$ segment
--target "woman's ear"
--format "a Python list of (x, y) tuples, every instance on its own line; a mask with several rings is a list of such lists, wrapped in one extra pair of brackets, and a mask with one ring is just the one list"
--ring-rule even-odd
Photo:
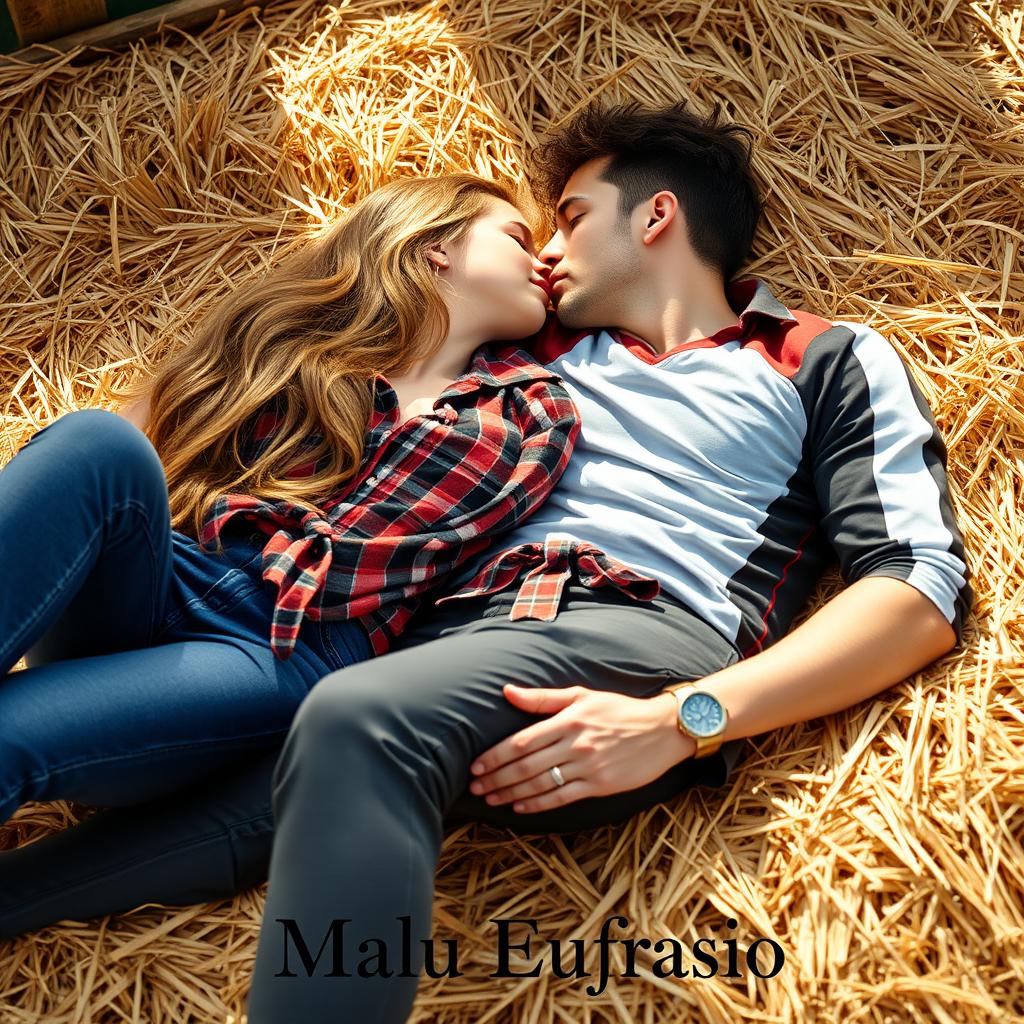
[(430, 247), (426, 251), (427, 258), (433, 263), (436, 269), (446, 269), (450, 266), (450, 261), (444, 249), (436, 246)]

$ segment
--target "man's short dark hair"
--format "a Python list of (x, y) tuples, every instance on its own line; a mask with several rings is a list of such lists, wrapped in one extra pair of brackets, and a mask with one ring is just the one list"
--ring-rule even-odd
[(720, 271), (727, 282), (748, 257), (763, 206), (750, 166), (753, 133), (742, 125), (721, 121), (721, 106), (717, 102), (707, 118), (686, 110), (683, 102), (652, 108), (635, 101), (606, 107), (595, 101), (575, 115), (537, 148), (530, 179), (536, 196), (553, 207), (575, 169), (593, 158), (613, 156), (600, 178), (619, 188), (619, 217), (627, 217), (638, 204), (666, 188), (677, 196), (688, 226), (688, 239), (700, 261)]

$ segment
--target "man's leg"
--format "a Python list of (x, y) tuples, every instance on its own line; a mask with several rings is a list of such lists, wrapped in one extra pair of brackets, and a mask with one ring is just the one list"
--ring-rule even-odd
[[(325, 676), (301, 705), (286, 739), (274, 776), (275, 837), (270, 866), (270, 883), (249, 1001), (249, 1024), (302, 1024), (315, 1021), (405, 1022), (414, 1001), (425, 953), (420, 940), (430, 937), (434, 876), (446, 815), (466, 791), (472, 760), (503, 738), (538, 719), (504, 699), (503, 684), (542, 687), (577, 685), (651, 697), (670, 681), (702, 677), (738, 659), (735, 648), (680, 605), (665, 598), (643, 605), (615, 591), (591, 591), (573, 582), (555, 622), (507, 619), (510, 595), (456, 602), (431, 614), (390, 654)], [(486, 808), (546, 831), (572, 831), (618, 821), (683, 789), (693, 768), (686, 761), (647, 786), (629, 792), (585, 800), (545, 813), (518, 817), (510, 808)], [(403, 917), (408, 917), (408, 964), (403, 964)], [(370, 977), (359, 976), (359, 965), (365, 959)]]

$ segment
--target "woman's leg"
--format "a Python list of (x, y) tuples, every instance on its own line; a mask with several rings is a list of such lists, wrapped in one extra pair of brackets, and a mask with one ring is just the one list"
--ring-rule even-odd
[(87, 654), (100, 654), (147, 645), (164, 616), (172, 573), (170, 521), (165, 473), (155, 450), (143, 432), (119, 415), (102, 409), (85, 409), (66, 414), (36, 433), (0, 471), (0, 635), (0, 683), (24, 654), (30, 665)]
[[(102, 410), (80, 410), (40, 430), (3, 470), (0, 485), (0, 558), (11, 567), (0, 594), (0, 794), (0, 821), (25, 800), (68, 798), (115, 807), (56, 835), (0, 855), (12, 885), (3, 891), (44, 908), (54, 857), (75, 858), (62, 875), (86, 906), (105, 914), (137, 900), (185, 892), (159, 863), (159, 850), (183, 850), (182, 869), (200, 891), (223, 895), (225, 841), (237, 852), (245, 835), (255, 856), (230, 885), (261, 873), (262, 806), (259, 751), (276, 759), (275, 744), (307, 689), (326, 673), (372, 654), (359, 623), (304, 623), (296, 653), (284, 663), (273, 657), (268, 641), (272, 596), (251, 571), (253, 553), (240, 546), (224, 563), (169, 527), (165, 476), (146, 435), (122, 418)], [(254, 751), (253, 772), (222, 780), (209, 773), (237, 763), (242, 751)], [(9, 673), (27, 644), (28, 671)], [(137, 858), (112, 859), (121, 845), (135, 849)], [(108, 904), (124, 889), (117, 907)], [(39, 547), (44, 557), (26, 556)]]
[[(213, 773), (235, 767), (248, 753), (269, 748), (284, 736), (299, 705), (315, 682), (341, 664), (351, 664), (371, 655), (366, 635), (356, 621), (335, 625), (304, 621), (294, 653), (286, 659), (276, 658), (268, 643), (272, 596), (241, 570), (232, 570), (200, 598), (193, 599), (161, 638), (168, 641), (152, 647), (60, 661), (12, 673), (0, 681), (0, 823), (24, 802), (67, 799), (109, 807), (122, 806), (165, 795)], [(322, 639), (328, 629), (332, 640), (329, 651)]]
[[(66, 919), (85, 920), (152, 902), (179, 905), (224, 898), (266, 881), (272, 836), (271, 778), (280, 750), (279, 738), (265, 749), (239, 755), (230, 769), (201, 776), (197, 781), (145, 802), (102, 810), (80, 823), (0, 855), (0, 938), (10, 938)], [(293, 658), (307, 665), (306, 674), (314, 683), (329, 670), (370, 657), (369, 641), (357, 623), (304, 624)], [(180, 637), (202, 628), (201, 617), (216, 618), (207, 606), (200, 603), (175, 631)], [(234, 609), (235, 618), (259, 621), (258, 600), (248, 600)], [(152, 773), (145, 769), (137, 786), (153, 789)], [(261, 657), (251, 649), (248, 657)]]
[(203, 780), (168, 796), (127, 807), (102, 810), (78, 824), (13, 850), (0, 852), (0, 938), (11, 938), (66, 920), (83, 921), (153, 903), (180, 906), (226, 898), (266, 881), (272, 840), (271, 778), (280, 750), (280, 744), (246, 758), (240, 768)]
[(238, 763), (250, 752), (270, 747), (284, 735), (295, 712), (313, 682), (311, 664), (298, 653), (280, 663), (269, 648), (254, 641), (225, 637), (191, 640), (106, 655), (61, 661), (9, 674), (0, 687), (0, 821), (6, 821), (23, 802), (68, 799), (109, 807), (136, 803), (169, 792)]

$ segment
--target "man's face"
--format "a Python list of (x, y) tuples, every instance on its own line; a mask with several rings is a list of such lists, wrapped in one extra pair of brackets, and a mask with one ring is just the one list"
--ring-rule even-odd
[(622, 321), (629, 291), (639, 275), (639, 244), (633, 239), (632, 218), (619, 218), (619, 188), (598, 178), (611, 156), (592, 159), (578, 167), (565, 184), (556, 207), (556, 231), (539, 253), (539, 259), (549, 267), (549, 281), (552, 285), (551, 303), (563, 325), (577, 328), (616, 326)]

